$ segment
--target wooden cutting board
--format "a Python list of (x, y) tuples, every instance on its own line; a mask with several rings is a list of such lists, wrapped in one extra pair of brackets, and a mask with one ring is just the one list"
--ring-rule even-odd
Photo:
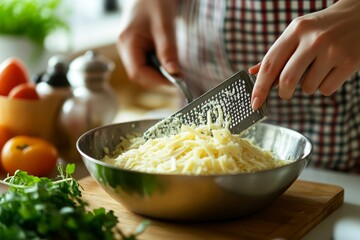
[[(342, 205), (344, 197), (344, 191), (342, 187), (337, 186), (297, 180), (288, 190), (268, 207), (259, 213), (254, 215), (236, 220), (206, 223), (174, 223), (162, 221), (151, 220), (151, 224), (139, 238), (144, 240), (149, 239), (153, 239), (160, 240), (164, 239), (179, 240), (190, 240), (197, 239), (201, 240), (234, 239), (300, 239), (321, 221)], [(104, 207), (108, 210), (113, 210), (119, 219), (119, 226), (123, 231), (128, 233), (133, 231), (140, 222), (144, 220), (142, 216), (132, 213), (119, 203), (114, 200), (89, 176), (78, 182), (84, 187), (83, 194), (84, 200), (88, 201), (90, 208)]]

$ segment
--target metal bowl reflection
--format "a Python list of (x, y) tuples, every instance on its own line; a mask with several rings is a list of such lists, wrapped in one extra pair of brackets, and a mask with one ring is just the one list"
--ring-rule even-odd
[(271, 151), (284, 160), (295, 160), (291, 163), (278, 168), (254, 173), (223, 175), (197, 176), (147, 173), (121, 169), (101, 161), (105, 153), (103, 148), (108, 147), (112, 151), (119, 142), (119, 137), (134, 132), (144, 132), (159, 120), (145, 120), (108, 125), (91, 130), (83, 134), (78, 140), (76, 146), (87, 168), (91, 175), (109, 195), (133, 212), (149, 217), (166, 220), (186, 221), (197, 220), (218, 220), (232, 218), (252, 214), (263, 209), (288, 189), (292, 183), (296, 180), (306, 165), (308, 156), (312, 148), (311, 142), (305, 137), (299, 133), (290, 129), (270, 124), (260, 123), (249, 130), (244, 136), (251, 139), (255, 144), (264, 149)]

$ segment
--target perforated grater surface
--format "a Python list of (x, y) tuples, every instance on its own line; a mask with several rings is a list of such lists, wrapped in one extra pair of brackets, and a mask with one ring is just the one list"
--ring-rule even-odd
[(218, 107), (220, 107), (224, 117), (229, 116), (231, 119), (229, 126), (229, 130), (233, 133), (237, 134), (251, 126), (257, 122), (265, 119), (267, 115), (266, 103), (258, 110), (254, 111), (251, 106), (251, 95), (254, 84), (254, 77), (244, 71), (240, 71), (235, 74), (220, 84), (199, 97), (176, 113), (160, 121), (144, 133), (144, 138), (146, 139), (159, 137), (175, 133), (180, 130), (181, 124), (194, 125), (204, 124), (204, 119), (208, 119), (209, 112), (211, 119), (214, 123), (218, 117)]

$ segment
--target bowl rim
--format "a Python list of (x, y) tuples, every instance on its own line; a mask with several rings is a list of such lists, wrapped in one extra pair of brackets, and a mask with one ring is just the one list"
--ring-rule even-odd
[(128, 124), (147, 121), (158, 121), (161, 119), (149, 119), (121, 122), (108, 124), (91, 129), (85, 132), (79, 136), (76, 142), (76, 148), (81, 156), (82, 160), (87, 167), (86, 161), (89, 160), (95, 164), (98, 164), (111, 169), (128, 173), (142, 174), (152, 176), (160, 176), (185, 177), (189, 178), (194, 177), (198, 178), (200, 177), (204, 178), (225, 177), (244, 176), (262, 174), (267, 174), (271, 172), (278, 171), (283, 168), (287, 168), (292, 165), (298, 164), (301, 162), (306, 161), (303, 167), (306, 167), (308, 160), (309, 155), (313, 152), (313, 145), (310, 139), (304, 135), (290, 128), (266, 122), (259, 122), (252, 126), (259, 124), (264, 125), (274, 126), (281, 129), (285, 129), (286, 131), (290, 131), (303, 137), (304, 139), (310, 147), (308, 153), (303, 155), (303, 157), (291, 162), (288, 164), (274, 168), (262, 170), (254, 172), (242, 172), (238, 173), (218, 174), (197, 175), (191, 174), (169, 173), (161, 173), (147, 172), (135, 170), (131, 170), (118, 167), (105, 162), (101, 160), (96, 159), (84, 153), (80, 148), (80, 143), (85, 136), (102, 129), (123, 124)]

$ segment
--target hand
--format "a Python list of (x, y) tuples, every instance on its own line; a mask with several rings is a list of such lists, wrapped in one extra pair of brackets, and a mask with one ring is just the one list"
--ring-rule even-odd
[(161, 63), (169, 73), (176, 74), (179, 72), (179, 66), (177, 53), (174, 23), (176, 13), (177, 1), (147, 0), (131, 0), (125, 11), (125, 15), (122, 19), (122, 26), (118, 41), (118, 51), (121, 59), (129, 78), (134, 81), (145, 87), (149, 87), (155, 84), (168, 83), (163, 76), (146, 63), (146, 53), (155, 50), (158, 58)]
[(322, 94), (326, 96), (330, 95), (340, 88), (345, 81), (353, 74), (360, 69), (360, 33), (359, 29), (360, 23), (360, 1), (356, 0), (341, 0), (326, 9), (294, 19), (278, 39), (269, 50), (262, 62), (249, 69), (249, 74), (257, 74), (257, 79), (252, 94), (252, 105), (254, 109), (259, 109), (266, 99), (271, 87), (278, 84), (278, 93), (281, 98), (286, 99), (291, 99), (293, 95), (296, 85), (300, 84), (303, 91), (308, 94), (314, 94), (318, 89)]

